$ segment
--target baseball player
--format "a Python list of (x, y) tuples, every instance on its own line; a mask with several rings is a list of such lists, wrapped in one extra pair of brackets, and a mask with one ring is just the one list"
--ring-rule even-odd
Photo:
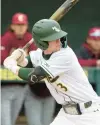
[[(38, 84), (38, 81), (44, 80), (46, 84), (52, 95), (58, 103), (62, 105), (62, 107), (57, 116), (51, 124), (52, 125), (100, 125), (100, 99), (99, 97), (93, 89), (86, 76), (82, 68), (78, 62), (77, 58), (73, 51), (67, 44), (67, 33), (61, 29), (60, 25), (55, 21), (50, 19), (42, 19), (34, 24), (32, 31), (33, 36), (35, 40), (35, 42), (39, 49), (35, 51), (31, 51), (29, 56), (27, 58), (27, 62), (24, 55), (24, 51), (22, 49), (18, 49), (13, 52), (11, 56), (7, 57), (4, 62), (4, 66), (23, 79), (31, 82), (31, 84)], [(22, 59), (22, 66), (18, 66), (18, 59)], [(29, 64), (32, 64), (35, 68), (30, 67)]]

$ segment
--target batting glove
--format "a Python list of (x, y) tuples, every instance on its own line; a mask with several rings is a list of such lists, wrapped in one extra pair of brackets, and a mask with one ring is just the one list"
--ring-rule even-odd
[(25, 57), (26, 57), (26, 54), (24, 50), (19, 48), (15, 50), (11, 55), (11, 57), (17, 61), (17, 65), (19, 65), (23, 67), (25, 67), (27, 65), (28, 61)]
[(16, 50), (12, 52), (11, 57), (16, 60), (23, 60), (25, 58), (26, 54), (24, 50), (19, 48), (17, 49)]

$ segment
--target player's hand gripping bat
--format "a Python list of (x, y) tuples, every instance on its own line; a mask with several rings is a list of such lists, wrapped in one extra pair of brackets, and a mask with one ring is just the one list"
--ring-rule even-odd
[[(58, 21), (72, 8), (79, 0), (66, 0), (54, 13), (50, 18), (51, 19)], [(28, 48), (34, 41), (33, 37), (23, 48), (24, 50)]]

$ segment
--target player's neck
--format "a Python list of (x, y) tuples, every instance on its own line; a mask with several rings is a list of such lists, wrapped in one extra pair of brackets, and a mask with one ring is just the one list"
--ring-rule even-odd
[(44, 54), (47, 55), (51, 54), (60, 50), (61, 47), (57, 47), (57, 48), (53, 50), (49, 49), (43, 51)]

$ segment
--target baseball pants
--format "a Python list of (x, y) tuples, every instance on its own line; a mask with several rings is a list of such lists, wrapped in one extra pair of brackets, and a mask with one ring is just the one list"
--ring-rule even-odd
[(85, 113), (84, 113), (80, 115), (74, 115), (66, 114), (63, 109), (61, 109), (58, 114), (56, 118), (54, 120), (50, 125), (100, 125), (100, 108), (99, 111), (93, 112), (89, 113), (91, 112), (87, 113), (89, 112)]
[(55, 101), (53, 97), (52, 96), (44, 98), (40, 98), (40, 97), (34, 95), (31, 91), (27, 91), (27, 95), (26, 95), (24, 104), (25, 108), (25, 113), (27, 117), (28, 125), (48, 125), (52, 122), (53, 118), (53, 114), (55, 109)]
[(24, 86), (14, 85), (10, 85), (8, 86), (2, 86), (1, 91), (1, 125), (15, 125), (16, 120), (18, 116), (24, 100), (26, 93), (25, 95), (27, 87), (28, 86), (22, 87)]

